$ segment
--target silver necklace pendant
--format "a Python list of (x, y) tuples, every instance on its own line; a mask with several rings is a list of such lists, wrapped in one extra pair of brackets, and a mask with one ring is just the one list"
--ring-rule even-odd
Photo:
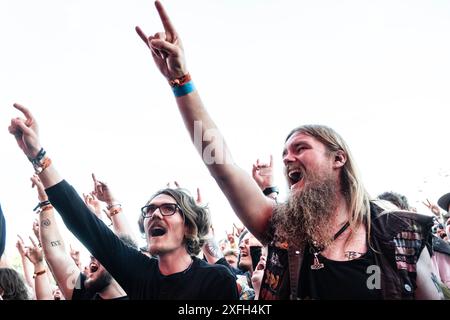
[(314, 254), (314, 259), (313, 264), (309, 267), (313, 270), (318, 270), (324, 268), (324, 264), (320, 262), (317, 256), (318, 256), (318, 252), (316, 252), (312, 253)]

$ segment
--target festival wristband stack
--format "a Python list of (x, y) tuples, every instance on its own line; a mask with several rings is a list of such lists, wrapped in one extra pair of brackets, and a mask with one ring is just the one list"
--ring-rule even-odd
[(189, 73), (188, 73), (180, 77), (169, 81), (170, 86), (171, 85), (173, 93), (174, 93), (175, 97), (180, 97), (188, 94), (194, 91), (195, 91), (195, 87), (193, 83), (192, 79)]
[[(50, 202), (51, 201), (46, 200), (39, 203), (38, 204), (33, 210), (34, 211), (37, 213), (39, 213), (53, 208), (53, 207)], [(38, 210), (39, 209), (41, 210)]]
[(50, 158), (46, 156), (46, 152), (42, 147), (35, 158), (29, 158), (29, 159), (33, 166), (36, 174), (39, 174), (51, 165), (51, 160)]
[(109, 217), (111, 217), (121, 212), (122, 211), (121, 204), (119, 203), (115, 203), (117, 204), (108, 205), (107, 208), (109, 212)]

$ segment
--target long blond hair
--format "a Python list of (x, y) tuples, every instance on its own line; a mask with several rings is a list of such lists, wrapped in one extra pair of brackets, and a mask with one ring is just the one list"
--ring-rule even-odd
[(367, 223), (368, 232), (370, 240), (370, 208), (369, 195), (364, 186), (359, 172), (356, 165), (353, 157), (347, 145), (342, 137), (335, 131), (331, 128), (323, 125), (303, 125), (292, 130), (287, 137), (286, 141), (295, 133), (303, 133), (315, 138), (319, 141), (324, 144), (327, 149), (330, 153), (334, 153), (340, 150), (346, 154), (347, 160), (341, 171), (341, 187), (351, 214), (350, 221), (350, 227), (355, 231), (365, 220)]

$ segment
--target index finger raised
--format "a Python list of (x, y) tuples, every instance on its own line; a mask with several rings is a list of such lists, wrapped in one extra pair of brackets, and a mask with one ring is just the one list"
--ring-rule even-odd
[(13, 106), (24, 114), (28, 122), (29, 121), (33, 121), (33, 117), (31, 113), (27, 108), (20, 104), (16, 103), (14, 103)]
[(163, 25), (164, 29), (166, 33), (167, 40), (170, 42), (172, 41), (172, 37), (176, 35), (176, 31), (170, 20), (170, 19), (161, 3), (159, 1), (155, 1), (155, 6), (157, 10)]

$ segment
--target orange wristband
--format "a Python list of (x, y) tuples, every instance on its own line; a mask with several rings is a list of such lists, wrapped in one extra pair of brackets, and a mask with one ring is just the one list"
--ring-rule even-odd
[(44, 270), (37, 272), (34, 273), (33, 278), (33, 279), (37, 277), (38, 276), (42, 275), (42, 274), (46, 273), (46, 272), (45, 268)]
[(109, 211), (109, 213), (110, 217), (111, 217), (121, 212), (122, 210), (122, 208), (121, 207), (117, 207), (115, 208), (111, 208)]
[(192, 80), (190, 74), (188, 73), (180, 77), (173, 80), (170, 80), (169, 83), (172, 86), (170, 87), (175, 87), (182, 86)]

